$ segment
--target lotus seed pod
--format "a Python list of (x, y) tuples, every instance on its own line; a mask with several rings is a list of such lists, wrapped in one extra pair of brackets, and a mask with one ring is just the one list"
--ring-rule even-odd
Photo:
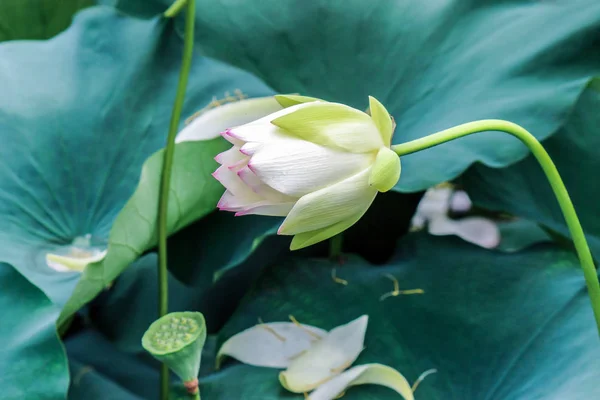
[(158, 360), (164, 363), (178, 376), (186, 383), (197, 379), (200, 367), (202, 349), (206, 339), (206, 330), (204, 316), (198, 312), (176, 312), (168, 314), (152, 323), (142, 338), (142, 347)]

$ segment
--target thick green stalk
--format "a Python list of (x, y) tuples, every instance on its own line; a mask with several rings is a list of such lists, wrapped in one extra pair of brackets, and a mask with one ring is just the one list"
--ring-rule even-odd
[(445, 143), (449, 141), (475, 133), (487, 131), (499, 131), (508, 133), (518, 138), (530, 149), (542, 168), (550, 184), (557, 199), (569, 229), (582, 267), (588, 290), (599, 334), (600, 334), (600, 286), (593, 259), (582, 228), (569, 195), (557, 169), (549, 155), (539, 141), (530, 133), (519, 125), (504, 120), (482, 120), (464, 124), (412, 141), (392, 146), (393, 150), (400, 156), (409, 154)]
[[(167, 258), (167, 223), (168, 205), (171, 174), (174, 156), (175, 144), (175, 138), (177, 133), (182, 111), (188, 79), (191, 67), (193, 53), (195, 1), (187, 1), (187, 7), (185, 21), (184, 46), (182, 62), (174, 105), (172, 112), (164, 157), (161, 177), (158, 210), (158, 259), (159, 317), (165, 316), (168, 312), (168, 281)], [(169, 369), (164, 363), (161, 367), (160, 384), (160, 400), (168, 400), (169, 394)]]

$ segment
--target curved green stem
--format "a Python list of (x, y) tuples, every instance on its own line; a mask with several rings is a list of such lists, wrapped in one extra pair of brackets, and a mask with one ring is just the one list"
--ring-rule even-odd
[(167, 18), (172, 18), (179, 14), (183, 9), (186, 5), (188, 0), (176, 0), (164, 13), (163, 15)]
[(580, 223), (571, 200), (557, 169), (547, 152), (538, 140), (530, 133), (519, 125), (504, 120), (481, 120), (468, 123), (435, 133), (425, 137), (405, 143), (392, 146), (392, 150), (400, 156), (409, 154), (445, 143), (449, 141), (475, 133), (487, 131), (500, 131), (508, 133), (516, 137), (526, 144), (541, 166), (550, 184), (557, 199), (571, 234), (584, 274), (599, 334), (600, 334), (600, 286), (592, 257)]
[[(166, 315), (168, 311), (168, 282), (167, 259), (167, 221), (169, 194), (172, 167), (174, 158), (175, 140), (181, 116), (193, 53), (195, 1), (188, 1), (187, 6), (185, 22), (184, 45), (183, 56), (176, 95), (172, 112), (163, 163), (161, 177), (158, 210), (158, 259), (159, 317)], [(169, 369), (164, 363), (161, 367), (160, 388), (160, 400), (167, 400), (169, 395)]]

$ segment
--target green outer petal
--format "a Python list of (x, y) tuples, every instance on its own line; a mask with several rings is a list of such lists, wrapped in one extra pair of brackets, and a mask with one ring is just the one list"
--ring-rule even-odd
[(370, 172), (370, 168), (337, 183), (301, 197), (296, 203), (278, 230), (278, 234), (285, 235), (292, 235), (324, 228), (357, 215), (362, 215), (374, 200), (377, 191), (367, 185)]
[(399, 180), (401, 171), (401, 165), (399, 156), (390, 149), (386, 147), (382, 147), (379, 151), (373, 165), (369, 179), (369, 185), (374, 186), (379, 192), (386, 192), (393, 188)]
[(330, 226), (316, 230), (301, 233), (294, 236), (290, 245), (290, 250), (298, 250), (312, 245), (328, 239), (349, 228), (357, 222), (365, 213), (370, 205), (370, 202), (361, 213), (358, 213), (352, 217), (346, 219)]
[(271, 121), (271, 123), (302, 139), (321, 145), (340, 149), (351, 152), (360, 153), (374, 151), (383, 145), (380, 135), (371, 117), (364, 112), (342, 104), (325, 102), (314, 102)]
[(299, 104), (310, 102), (319, 101), (324, 101), (317, 98), (306, 96), (289, 94), (287, 95), (283, 95), (279, 94), (274, 96), (276, 101), (283, 107), (286, 108)]
[(392, 119), (389, 113), (382, 103), (375, 98), (369, 95), (369, 107), (371, 116), (380, 133), (385, 146), (390, 146), (393, 133), (393, 124)]

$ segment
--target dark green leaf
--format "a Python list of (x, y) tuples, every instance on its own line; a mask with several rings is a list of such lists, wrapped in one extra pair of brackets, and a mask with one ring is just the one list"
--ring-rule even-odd
[(52, 37), (67, 28), (70, 24), (73, 16), (77, 11), (94, 4), (94, 0), (3, 0), (0, 4), (0, 41), (23, 39), (47, 39)]
[[(419, 387), (416, 397), (426, 399), (502, 399), (519, 400), (557, 398), (585, 400), (600, 396), (600, 351), (597, 334), (581, 271), (573, 254), (565, 250), (545, 245), (514, 254), (501, 254), (478, 248), (454, 238), (414, 234), (402, 240), (393, 261), (383, 267), (374, 269), (355, 257), (337, 268), (337, 275), (349, 281), (347, 286), (336, 285), (330, 278), (330, 270), (337, 265), (325, 261), (311, 260), (291, 262), (271, 269), (222, 332), (221, 341), (238, 332), (255, 324), (259, 317), (266, 322), (286, 320), (291, 313), (301, 322), (329, 329), (365, 314), (369, 315), (365, 349), (355, 364), (378, 362), (397, 368), (412, 382), (425, 370), (437, 367), (438, 373), (427, 378)], [(277, 371), (238, 365), (230, 361), (222, 371), (201, 380), (203, 395), (210, 399), (253, 398), (267, 400), (285, 398), (277, 381)], [(397, 395), (384, 388), (362, 387), (349, 389), (347, 399), (397, 399)], [(397, 277), (401, 289), (422, 288), (426, 294), (396, 296), (380, 301), (380, 296), (394, 288), (386, 273)]]
[(19, 400), (26, 399), (53, 400), (65, 397), (69, 382), (67, 362), (63, 347), (56, 333), (55, 321), (60, 311), (42, 292), (28, 281), (9, 265), (0, 262), (0, 310), (2, 310), (2, 321), (0, 325), (0, 337), (2, 342), (0, 346), (0, 400)]
[[(596, 172), (600, 170), (600, 161), (598, 150), (600, 146), (600, 91), (592, 86), (585, 91), (564, 128), (543, 143), (556, 165), (564, 181), (596, 258), (600, 257), (600, 218), (598, 218), (598, 200), (600, 196), (600, 186), (596, 184), (597, 180)], [(525, 159), (507, 168), (494, 170), (478, 165), (473, 167), (462, 180), (471, 197), (477, 204), (490, 209), (499, 210), (522, 216), (542, 224), (563, 235), (570, 236), (563, 216), (546, 178), (535, 158), (530, 156)]]
[[(394, 143), (400, 143), (473, 120), (491, 118), (507, 119), (529, 128), (539, 138), (546, 138), (559, 129), (589, 80), (600, 68), (600, 54), (596, 32), (600, 29), (600, 2), (593, 0), (551, 2), (523, 0), (417, 1), (358, 0), (297, 2), (293, 1), (263, 2), (201, 0), (198, 5), (197, 22), (197, 38), (205, 53), (227, 61), (255, 73), (280, 92), (293, 92), (346, 103), (366, 110), (369, 94), (378, 98), (395, 118), (397, 125)], [(498, 168), (524, 158), (528, 150), (517, 140), (502, 133), (484, 133), (405, 157), (402, 161), (403, 174), (396, 188), (404, 192), (421, 190), (456, 177), (476, 161)], [(139, 0), (121, 1), (131, 6)]]
[[(159, 18), (144, 21), (127, 17), (107, 7), (95, 7), (81, 12), (65, 33), (45, 42), (8, 42), (0, 45), (0, 84), (3, 94), (0, 100), (0, 160), (0, 261), (9, 263), (47, 294), (53, 302), (62, 306), (70, 299), (61, 317), (61, 322), (105, 287), (138, 255), (152, 246), (157, 188), (161, 163), (160, 152), (149, 159), (139, 180), (144, 160), (164, 145), (179, 72), (182, 45), (170, 22)], [(179, 229), (212, 210), (223, 188), (208, 175), (216, 165), (211, 158), (226, 146), (220, 139), (212, 142), (185, 142), (177, 145), (170, 205), (171, 231)], [(268, 95), (273, 92), (257, 79), (239, 70), (197, 55), (194, 59), (183, 116), (188, 116), (207, 105), (213, 98), (238, 89), (250, 97)], [(71, 298), (71, 294), (81, 275), (76, 273), (59, 273), (46, 266), (45, 255), (49, 252), (62, 254), (70, 252), (73, 239), (89, 234), (93, 244), (110, 249), (105, 261), (89, 266)]]

